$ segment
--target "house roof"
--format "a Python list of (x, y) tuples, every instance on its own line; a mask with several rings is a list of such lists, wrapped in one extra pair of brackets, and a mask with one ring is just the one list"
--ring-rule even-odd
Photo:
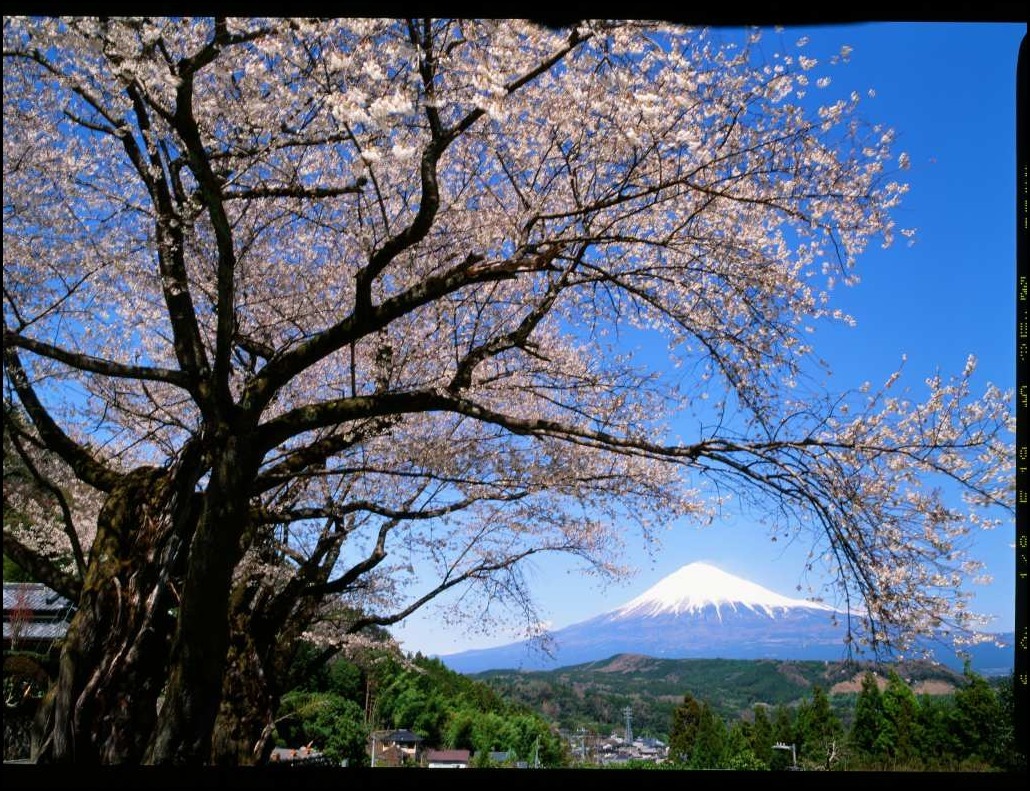
[(391, 731), (381, 735), (381, 740), (385, 742), (391, 742), (397, 744), (415, 744), (423, 742), (423, 738), (411, 731), (406, 729), (398, 729), (400, 730)]
[(64, 637), (67, 630), (67, 623), (63, 622), (43, 623), (26, 622), (22, 623), (13, 623), (3, 620), (3, 641), (54, 641)]
[(3, 583), (3, 641), (8, 642), (51, 642), (65, 637), (74, 604), (42, 583)]
[(270, 759), (273, 761), (279, 761), (283, 762), (309, 760), (317, 759), (321, 757), (321, 752), (308, 746), (303, 746), (298, 748), (274, 747)]
[(399, 748), (393, 745), (384, 748), (374, 756), (375, 763), (382, 765), (394, 765), (398, 766), (402, 765), (404, 761), (408, 759), (409, 755)]
[(432, 763), (467, 763), (470, 759), (471, 754), (469, 750), (429, 750), (426, 754), (426, 761)]
[(12, 612), (19, 610), (29, 610), (37, 619), (50, 615), (53, 619), (61, 618), (72, 606), (71, 602), (45, 585), (38, 583), (5, 583), (3, 585), (3, 606), (5, 621)]

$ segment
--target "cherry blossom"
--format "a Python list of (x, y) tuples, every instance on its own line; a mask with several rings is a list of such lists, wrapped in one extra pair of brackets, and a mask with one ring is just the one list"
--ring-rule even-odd
[[(907, 159), (886, 129), (861, 117), (859, 96), (813, 106), (798, 87), (826, 85), (851, 50), (825, 64), (795, 53), (762, 57), (759, 30), (737, 47), (701, 31), (645, 22), (589, 21), (561, 30), (516, 20), (4, 18), (4, 349), (6, 396), (24, 416), (24, 458), (49, 459), (42, 474), (76, 489), (61, 520), (51, 504), (4, 530), (5, 550), (80, 603), (62, 677), (50, 697), (42, 760), (175, 763), (247, 761), (264, 750), (283, 663), (303, 635), (333, 649), (401, 620), (445, 591), (461, 591), (451, 616), (480, 625), (511, 614), (531, 627), (540, 621), (521, 561), (543, 553), (572, 554), (592, 573), (618, 577), (628, 542), (657, 542), (668, 525), (711, 518), (729, 491), (768, 510), (772, 535), (801, 533), (836, 574), (855, 642), (903, 646), (941, 626), (975, 636), (978, 617), (966, 610), (967, 538), (1011, 510), (1008, 394), (971, 391), (971, 372), (925, 383), (926, 398), (912, 400), (893, 382), (865, 393), (826, 393), (814, 385), (820, 366), (809, 330), (820, 321), (851, 322), (833, 303), (833, 289), (856, 284), (864, 249), (893, 242)], [(629, 352), (626, 336), (645, 338), (667, 358)], [(53, 565), (71, 551), (72, 568)]]

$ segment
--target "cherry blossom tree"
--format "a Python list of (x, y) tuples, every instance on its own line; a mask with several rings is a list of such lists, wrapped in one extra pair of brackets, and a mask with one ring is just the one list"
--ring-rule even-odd
[(861, 119), (859, 96), (820, 105), (811, 101), (848, 54), (818, 64), (801, 50), (760, 57), (759, 32), (735, 48), (700, 30), (639, 22), (587, 22), (561, 29), (512, 20), (4, 18), (4, 368), (6, 396), (26, 418), (5, 436), (53, 487), (48, 517), (4, 525), (4, 553), (79, 604), (40, 723), (39, 760), (90, 763), (251, 764), (267, 757), (282, 668), (301, 637), (334, 650), (452, 590), (455, 624), (503, 613), (537, 622), (523, 560), (542, 553), (570, 553), (591, 573), (619, 576), (626, 542), (652, 542), (681, 519), (710, 519), (723, 495), (746, 497), (769, 513), (771, 530), (802, 535), (834, 569), (854, 645), (897, 646), (942, 627), (974, 631), (964, 580), (977, 570), (962, 551), (970, 532), (1011, 510), (1008, 400), (994, 388), (972, 394), (971, 371), (926, 383), (926, 398), (909, 398), (893, 380), (862, 393), (826, 393), (807, 331), (820, 322), (849, 320), (832, 306), (832, 287), (852, 284), (865, 246), (892, 243), (905, 163), (889, 129)]

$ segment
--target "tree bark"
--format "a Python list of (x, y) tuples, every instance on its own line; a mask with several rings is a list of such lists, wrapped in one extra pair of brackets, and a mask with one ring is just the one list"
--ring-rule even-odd
[(278, 702), (278, 691), (274, 683), (275, 675), (265, 671), (271, 645), (253, 628), (254, 600), (261, 595), (245, 582), (234, 593), (230, 627), (230, 640), (222, 688), (222, 697), (213, 734), (210, 759), (212, 764), (222, 766), (244, 766), (264, 763), (273, 748), (274, 717)]
[(251, 476), (237, 440), (230, 440), (214, 462), (205, 494), (193, 495), (200, 467), (195, 463), (190, 475), (154, 468), (133, 470), (113, 489), (101, 511), (78, 606), (62, 646), (56, 679), (40, 706), (33, 727), (32, 758), (40, 763), (221, 765), (234, 766), (264, 763), (270, 753), (274, 732), (273, 719), (280, 692), (273, 680), (288, 664), (299, 630), (284, 624), (294, 604), (244, 587), (232, 592), (232, 573), (245, 548)]
[(303, 633), (315, 616), (317, 602), (303, 594), (303, 586), (294, 583), (276, 595), (267, 589), (256, 590), (251, 582), (234, 590), (230, 630), (230, 640), (223, 685), (223, 694), (212, 742), (211, 764), (230, 766), (262, 764), (268, 760), (274, 745), (275, 715), (283, 692), (282, 681), (286, 676)]
[(41, 763), (132, 764), (140, 762), (154, 727), (165, 675), (168, 647), (174, 624), (174, 585), (183, 537), (177, 531), (189, 528), (190, 498), (177, 498), (170, 472), (150, 467), (133, 470), (112, 490), (98, 518), (97, 538), (92, 548), (79, 602), (61, 649), (57, 679), (41, 705), (34, 729), (33, 758)]
[(144, 759), (146, 763), (180, 765), (203, 765), (210, 759), (215, 721), (221, 706), (224, 678), (230, 642), (230, 599), (233, 572), (243, 553), (243, 538), (249, 524), (249, 494), (256, 468), (255, 458), (244, 431), (226, 432), (218, 454), (213, 456), (210, 477), (196, 531), (189, 550), (180, 611), (170, 657), (167, 692), (152, 743)]

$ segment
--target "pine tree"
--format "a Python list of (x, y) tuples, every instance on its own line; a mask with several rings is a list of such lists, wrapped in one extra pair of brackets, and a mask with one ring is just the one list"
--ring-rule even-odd
[(702, 705), (689, 692), (684, 695), (683, 702), (674, 710), (669, 741), (669, 756), (672, 761), (680, 763), (687, 763), (692, 756), (702, 717)]
[(867, 671), (863, 677), (859, 694), (856, 702), (854, 719), (850, 733), (850, 744), (860, 757), (870, 761), (879, 758), (878, 739), (884, 727), (884, 716), (882, 696), (876, 675), (871, 671)]
[(811, 701), (806, 702), (799, 711), (797, 726), (799, 744), (798, 748), (808, 762), (825, 769), (830, 769), (841, 757), (844, 728), (837, 714), (833, 711), (826, 691), (821, 686), (813, 686)]
[(918, 703), (914, 693), (895, 670), (891, 669), (888, 676), (888, 683), (882, 697), (885, 725), (877, 740), (877, 748), (884, 751), (891, 764), (891, 768), (910, 768), (920, 763), (917, 747), (922, 737), (919, 731)]

